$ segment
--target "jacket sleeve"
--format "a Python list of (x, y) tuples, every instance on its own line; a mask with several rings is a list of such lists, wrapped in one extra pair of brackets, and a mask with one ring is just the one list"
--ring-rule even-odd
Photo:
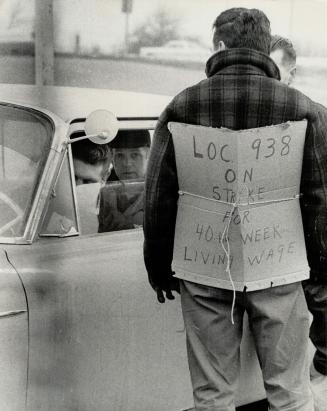
[(315, 224), (315, 229), (318, 235), (318, 241), (320, 249), (320, 254), (327, 260), (327, 110), (324, 106), (320, 105), (318, 107), (318, 122), (315, 139), (315, 155), (320, 177), (321, 187), (317, 189), (319, 210)]
[(314, 103), (313, 111), (314, 115), (308, 126), (304, 153), (301, 183), (301, 191), (303, 195), (302, 202), (302, 212), (309, 264), (312, 270), (317, 271), (321, 271), (322, 267), (327, 267), (327, 110), (324, 106)]
[(161, 288), (165, 288), (167, 281), (172, 274), (171, 266), (173, 251), (175, 225), (177, 209), (178, 191), (178, 185), (175, 156), (172, 137), (167, 127), (169, 121), (173, 120), (172, 111), (173, 101), (165, 110), (160, 117), (155, 131), (150, 153), (145, 184), (144, 225), (144, 259), (149, 278), (150, 284)]

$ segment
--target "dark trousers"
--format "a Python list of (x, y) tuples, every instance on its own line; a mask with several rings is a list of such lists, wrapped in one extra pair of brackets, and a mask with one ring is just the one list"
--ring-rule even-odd
[(303, 283), (303, 286), (308, 307), (313, 316), (313, 320), (310, 329), (310, 338), (316, 349), (313, 361), (316, 370), (322, 374), (327, 375), (327, 284), (322, 284), (309, 280)]
[(196, 411), (235, 411), (234, 397), (240, 366), (240, 346), (242, 335), (243, 319), (244, 311), (248, 313), (249, 323), (263, 375), (265, 388), (271, 411), (313, 411), (313, 404), (309, 384), (309, 356), (308, 352), (309, 332), (309, 316), (301, 282), (257, 291), (236, 293), (236, 301), (233, 315), (235, 324), (231, 324), (232, 291), (181, 281), (181, 298), (187, 338), (187, 348)]

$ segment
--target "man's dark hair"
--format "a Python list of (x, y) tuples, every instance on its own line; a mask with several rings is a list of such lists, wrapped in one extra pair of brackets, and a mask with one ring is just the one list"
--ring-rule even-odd
[(290, 40), (284, 37), (277, 35), (273, 35), (271, 38), (271, 48), (270, 53), (279, 49), (283, 51), (283, 55), (282, 62), (287, 65), (291, 66), (295, 66), (296, 64), (296, 52), (292, 43)]
[[(104, 163), (108, 159), (110, 151), (108, 144), (97, 144), (87, 139), (83, 140), (72, 143), (72, 153), (74, 158), (84, 162), (88, 164), (95, 165), (99, 163)], [(71, 138), (72, 139), (86, 135), (84, 132), (77, 132), (72, 135)]]
[(221, 13), (214, 22), (213, 27), (214, 31), (213, 40), (214, 47), (218, 48), (219, 41), (223, 41), (227, 48), (247, 48), (260, 51), (269, 55), (271, 38), (270, 31), (270, 22), (266, 15), (261, 11), (257, 9), (237, 8), (231, 8)]

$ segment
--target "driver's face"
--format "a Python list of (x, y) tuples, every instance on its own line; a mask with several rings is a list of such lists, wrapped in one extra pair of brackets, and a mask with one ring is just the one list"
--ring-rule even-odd
[(143, 179), (145, 175), (147, 163), (149, 148), (147, 147), (139, 147), (137, 148), (125, 148), (113, 149), (113, 163), (115, 171), (119, 179), (123, 180), (134, 179)]
[(75, 179), (76, 185), (86, 184), (93, 183), (101, 182), (104, 172), (104, 164), (102, 163), (96, 164), (94, 165), (86, 163), (78, 159), (73, 160), (75, 175)]

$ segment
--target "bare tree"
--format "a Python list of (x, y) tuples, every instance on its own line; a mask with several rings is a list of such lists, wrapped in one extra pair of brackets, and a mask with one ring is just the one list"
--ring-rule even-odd
[(179, 31), (179, 18), (173, 15), (163, 8), (159, 8), (153, 15), (147, 18), (145, 22), (138, 27), (132, 34), (130, 44), (130, 52), (137, 53), (141, 47), (154, 46), (163, 46), (167, 41), (180, 38)]

